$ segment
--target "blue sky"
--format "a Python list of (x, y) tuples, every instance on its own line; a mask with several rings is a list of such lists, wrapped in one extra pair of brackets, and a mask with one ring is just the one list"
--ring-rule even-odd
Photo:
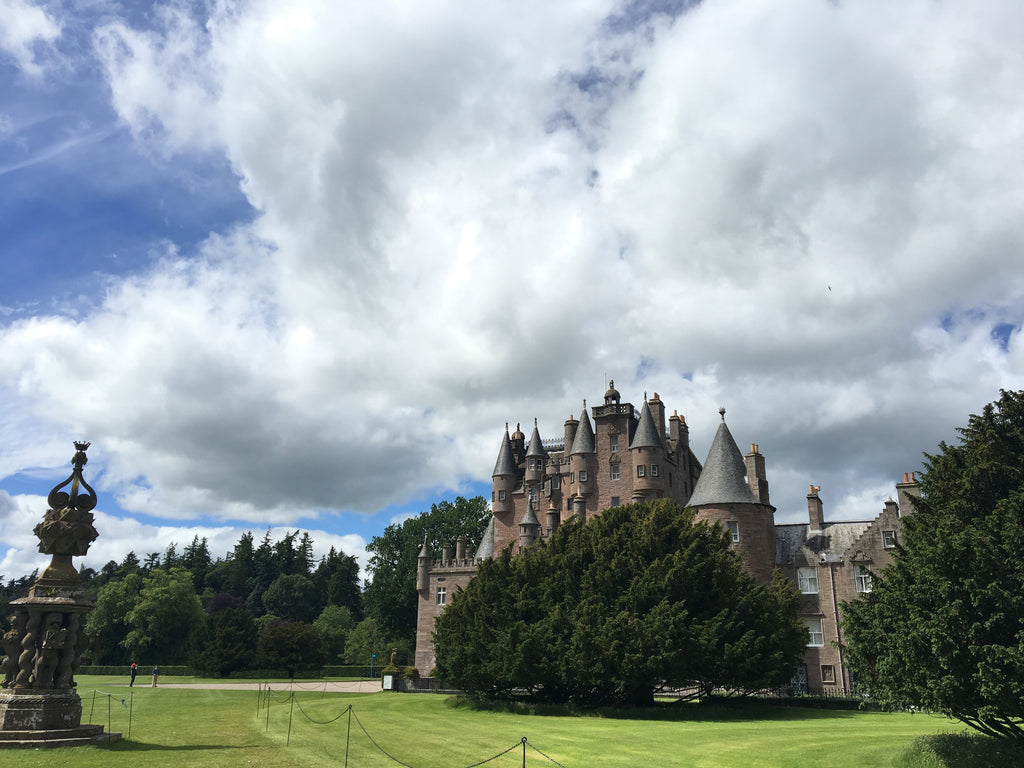
[(43, 562), (31, 534), (50, 488), (68, 474), (75, 439), (92, 440), (87, 478), (102, 493), (90, 565), (207, 536), (216, 555), (225, 553), (243, 531), (309, 529), (318, 545), (357, 554), (390, 522), (456, 495), (485, 495), (504, 424), (537, 420), (544, 437), (556, 437), (565, 418), (601, 398), (610, 377), (630, 403), (654, 392), (687, 418), (694, 450), (703, 459), (723, 405), (737, 442), (760, 444), (780, 523), (804, 519), (807, 484), (821, 485), (827, 518), (873, 517), (897, 480), (1003, 388), (1020, 388), (1024, 366), (1020, 331), (1024, 308), (1023, 153), (1024, 8), (1013, 2), (907, 2), (891, 8), (820, 0), (671, 3), (335, 3), (289, 1), (136, 3), (0, 0), (0, 553), (0, 573), (9, 579)]

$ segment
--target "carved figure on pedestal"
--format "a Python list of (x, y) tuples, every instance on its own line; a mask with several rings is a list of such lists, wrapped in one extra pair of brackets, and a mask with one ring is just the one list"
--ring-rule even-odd
[(22, 652), (19, 658), (19, 669), (16, 679), (16, 688), (30, 688), (36, 652), (36, 640), (42, 618), (41, 614), (35, 613), (29, 617), (21, 644)]
[(5, 657), (3, 663), (4, 679), (2, 688), (13, 687), (19, 667), (19, 659), (21, 652), (21, 641), (27, 617), (24, 613), (15, 613), (10, 617), (12, 627), (3, 637), (3, 646)]
[(80, 624), (80, 615), (71, 613), (68, 618), (68, 624), (62, 652), (55, 682), (55, 688), (68, 688), (73, 687), (73, 673), (77, 647), (78, 631)]
[(48, 689), (53, 687), (53, 681), (59, 660), (60, 652), (64, 644), (66, 635), (66, 629), (62, 628), (62, 615), (58, 613), (49, 613), (46, 617), (45, 629), (40, 650), (37, 655), (34, 673), (34, 688), (39, 689)]

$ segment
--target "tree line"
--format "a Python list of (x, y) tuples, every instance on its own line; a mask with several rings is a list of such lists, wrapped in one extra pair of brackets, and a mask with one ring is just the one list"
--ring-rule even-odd
[[(127, 553), (120, 562), (110, 561), (98, 570), (83, 567), (80, 573), (83, 589), (97, 601), (85, 625), (92, 641), (83, 662), (103, 666), (128, 666), (131, 662), (190, 665), (199, 672), (219, 677), (254, 669), (283, 671), (289, 674), (333, 664), (367, 665), (373, 657), (409, 664), (414, 652), (416, 603), (415, 564), (425, 533), (439, 546), (468, 531), (478, 544), (489, 513), (485, 498), (459, 499), (433, 504), (430, 510), (387, 529), (369, 543), (368, 581), (364, 586), (356, 558), (333, 548), (317, 561), (311, 534), (297, 530), (273, 541), (268, 530), (258, 542), (251, 531), (243, 533), (230, 552), (214, 558), (206, 538), (195, 537), (184, 548), (173, 542), (163, 552)], [(4, 602), (25, 596), (38, 573), (0, 583)], [(6, 610), (1, 631), (10, 629)]]

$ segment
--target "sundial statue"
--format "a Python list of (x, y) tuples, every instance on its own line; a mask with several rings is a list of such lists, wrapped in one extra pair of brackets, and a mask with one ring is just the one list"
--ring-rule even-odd
[(2, 689), (0, 695), (0, 734), (6, 744), (14, 742), (27, 747), (40, 746), (40, 742), (59, 742), (68, 746), (118, 739), (120, 734), (103, 733), (102, 725), (81, 725), (82, 708), (74, 677), (86, 646), (85, 619), (95, 602), (84, 593), (72, 557), (85, 555), (98, 534), (93, 525), (97, 495), (82, 476), (89, 442), (75, 442), (76, 452), (72, 460), (73, 470), (68, 478), (51, 490), (47, 498), (49, 509), (33, 531), (40, 540), (39, 551), (52, 556), (50, 563), (30, 589), (28, 597), (12, 601), (11, 628), (2, 638), (4, 652)]

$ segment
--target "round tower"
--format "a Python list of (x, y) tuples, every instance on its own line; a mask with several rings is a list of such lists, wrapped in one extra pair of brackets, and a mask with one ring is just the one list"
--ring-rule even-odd
[(746, 464), (725, 422), (725, 408), (719, 411), (722, 419), (702, 471), (687, 506), (695, 508), (695, 521), (721, 525), (729, 531), (733, 548), (739, 552), (745, 568), (758, 583), (770, 583), (775, 563), (774, 507), (759, 500), (750, 489), (746, 475)]
[(664, 443), (659, 433), (656, 418), (647, 400), (645, 399), (638, 424), (629, 448), (632, 455), (636, 475), (633, 479), (633, 489), (632, 500), (636, 502), (663, 497), (665, 495), (667, 467), (665, 460), (666, 454)]
[[(583, 410), (574, 438), (570, 452), (570, 475), (573, 493), (576, 498), (573, 500), (574, 512), (580, 498), (584, 499), (584, 507), (589, 506), (596, 497), (597, 479), (597, 456), (595, 435), (588, 415), (586, 411), (586, 405), (585, 400)], [(587, 517), (584, 511), (583, 518)]]

